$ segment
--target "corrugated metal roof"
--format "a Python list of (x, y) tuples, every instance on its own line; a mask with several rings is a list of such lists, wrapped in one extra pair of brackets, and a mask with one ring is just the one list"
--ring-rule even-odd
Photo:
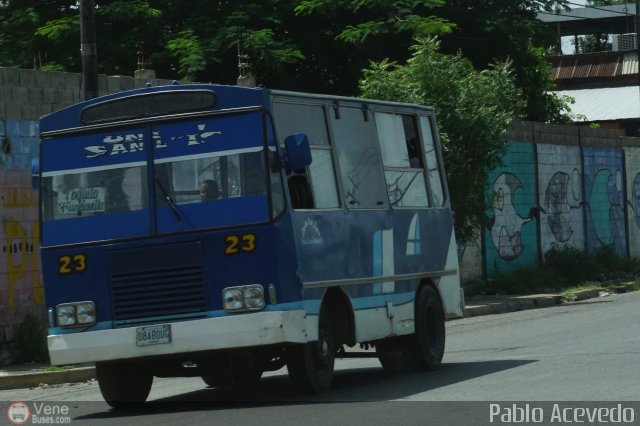
[(635, 74), (638, 72), (638, 68), (637, 53), (635, 52), (627, 52), (624, 56), (622, 72), (623, 75)]
[(623, 87), (588, 89), (556, 91), (559, 96), (566, 95), (575, 99), (575, 103), (570, 106), (572, 115), (576, 116), (576, 121), (603, 121), (640, 118), (640, 90), (638, 86), (627, 86)]
[(550, 57), (550, 61), (552, 65), (552, 74), (556, 80), (613, 77), (635, 73), (634, 68), (637, 69), (637, 56), (635, 52), (626, 52), (618, 51), (616, 52), (601, 52), (588, 54), (572, 55), (563, 55)]

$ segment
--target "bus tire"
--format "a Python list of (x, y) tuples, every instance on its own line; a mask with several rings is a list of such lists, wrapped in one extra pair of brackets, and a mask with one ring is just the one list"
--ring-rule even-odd
[(417, 348), (421, 358), (418, 367), (421, 370), (435, 370), (439, 368), (444, 354), (445, 346), (445, 324), (443, 307), (439, 296), (436, 290), (430, 286), (426, 285), (421, 287), (417, 295), (415, 317), (415, 339), (417, 343)]
[(114, 408), (134, 408), (144, 403), (149, 395), (153, 380), (153, 376), (150, 371), (132, 363), (112, 363), (98, 362), (96, 365), (96, 375), (101, 393), (107, 404)]
[(336, 349), (333, 326), (331, 319), (328, 314), (327, 309), (323, 306), (320, 311), (318, 330), (318, 341), (297, 345), (293, 345), (286, 348), (286, 357), (288, 374), (295, 387), (302, 392), (308, 394), (316, 394), (321, 393), (329, 389), (332, 381), (334, 368)]
[(407, 373), (413, 371), (435, 370), (440, 367), (444, 352), (445, 342), (445, 330), (443, 309), (439, 296), (432, 286), (424, 286), (419, 289), (415, 306), (415, 333), (405, 336), (392, 337), (376, 342), (376, 350), (380, 363), (386, 371), (394, 373)]

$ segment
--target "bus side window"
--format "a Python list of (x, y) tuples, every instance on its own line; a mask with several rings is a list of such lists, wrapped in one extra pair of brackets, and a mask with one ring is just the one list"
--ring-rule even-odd
[(281, 141), (290, 135), (301, 133), (307, 135), (311, 147), (312, 163), (306, 169), (294, 170), (287, 170), (287, 181), (293, 209), (317, 209), (336, 208), (340, 206), (336, 182), (332, 151), (332, 147), (329, 140), (325, 113), (323, 105), (299, 104), (276, 102), (275, 107), (276, 124)]
[(444, 201), (444, 193), (438, 161), (438, 157), (434, 140), (434, 135), (432, 126), (429, 117), (421, 116), (420, 119), (420, 123), (426, 160), (428, 180), (434, 206), (439, 207), (443, 205)]
[(389, 207), (388, 197), (385, 191), (385, 183), (380, 150), (377, 144), (375, 124), (370, 119), (366, 120), (362, 108), (346, 107), (341, 106), (339, 110), (339, 118), (332, 115), (331, 124), (334, 136), (346, 206), (352, 209), (380, 209)]
[(383, 163), (388, 194), (392, 207), (429, 207), (429, 202), (424, 173), (424, 163), (419, 141), (419, 134), (415, 117), (407, 114), (376, 112), (375, 117)]

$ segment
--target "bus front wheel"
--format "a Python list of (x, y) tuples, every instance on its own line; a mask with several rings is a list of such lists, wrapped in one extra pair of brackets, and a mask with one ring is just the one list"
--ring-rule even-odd
[(99, 387), (105, 401), (113, 408), (132, 408), (145, 402), (149, 394), (153, 380), (153, 376), (151, 372), (141, 366), (132, 363), (116, 362), (98, 362), (96, 365), (96, 377), (98, 381)]
[(317, 394), (325, 391), (329, 389), (333, 376), (336, 348), (333, 326), (330, 316), (328, 314), (327, 309), (323, 306), (320, 312), (319, 318), (318, 341), (310, 342), (305, 344), (290, 346), (286, 348), (287, 369), (291, 380), (298, 389), (305, 393)]

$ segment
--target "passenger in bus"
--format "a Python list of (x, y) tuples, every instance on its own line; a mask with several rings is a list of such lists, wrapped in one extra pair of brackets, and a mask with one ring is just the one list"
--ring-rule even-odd
[(202, 202), (212, 201), (218, 199), (220, 194), (219, 187), (216, 181), (209, 179), (202, 182), (199, 188), (200, 196)]
[(288, 172), (287, 179), (293, 209), (309, 209), (314, 208), (313, 196), (309, 184), (305, 169), (296, 169)]

